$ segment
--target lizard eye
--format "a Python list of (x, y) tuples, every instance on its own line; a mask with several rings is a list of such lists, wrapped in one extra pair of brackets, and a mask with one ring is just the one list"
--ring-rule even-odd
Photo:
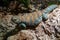
[(16, 24), (20, 23), (20, 19), (16, 16), (13, 16), (11, 20), (15, 23), (18, 23)]

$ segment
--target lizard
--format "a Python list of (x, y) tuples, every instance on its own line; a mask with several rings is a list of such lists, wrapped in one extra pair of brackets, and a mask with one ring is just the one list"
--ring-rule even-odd
[[(59, 6), (57, 5), (53, 4), (55, 5), (51, 5), (46, 8), (42, 14), (40, 11), (39, 11), (32, 13), (25, 13), (24, 15), (20, 14), (19, 16), (13, 16), (11, 20), (15, 23), (18, 24), (19, 24), (20, 27), (29, 28), (31, 28), (31, 26), (35, 27), (36, 26), (43, 20), (47, 20), (48, 18), (48, 14), (53, 10)], [(17, 20), (17, 18), (18, 18), (18, 19)]]
[[(30, 28), (31, 26), (34, 28), (35, 26), (37, 26), (43, 19), (47, 20), (48, 18), (47, 16), (51, 11), (54, 10), (56, 7), (59, 7), (57, 5), (52, 5), (47, 7), (43, 13), (38, 13), (37, 11), (36, 13), (33, 14), (33, 13), (30, 13), (28, 14), (28, 13), (24, 14), (24, 15), (20, 15), (20, 17), (17, 16), (17, 17), (13, 16), (12, 19), (11, 19), (13, 22), (16, 23), (19, 27), (23, 27), (23, 28)], [(3, 40), (5, 35), (6, 35), (6, 33), (5, 30), (1, 28), (2, 30), (4, 30), (4, 32), (2, 31), (2, 32), (0, 32), (0, 40)], [(25, 19), (25, 20), (22, 20)], [(17, 19), (17, 18), (19, 18)], [(22, 19), (22, 18), (24, 18)], [(2, 33), (3, 32), (3, 34)], [(30, 27), (29, 27), (30, 26)], [(10, 30), (11, 31), (11, 30)], [(5, 33), (5, 34), (4, 34)]]
[[(33, 28), (38, 25), (43, 19), (47, 20), (48, 19), (47, 15), (53, 10), (58, 7), (58, 5), (51, 5), (46, 8), (43, 13), (41, 13), (37, 11), (36, 13), (27, 13), (23, 15), (21, 14), (19, 16), (16, 16), (14, 15), (14, 16), (12, 16), (11, 21), (17, 24), (19, 27), (22, 27), (22, 28), (30, 28), (33, 27)], [(4, 40), (6, 34), (8, 33), (10, 35), (11, 34), (10, 31), (14, 32), (12, 30), (15, 28), (11, 29), (7, 27), (7, 29), (6, 28), (4, 28), (5, 26), (4, 26), (5, 24), (3, 23), (3, 25), (2, 26), (0, 25), (1, 28), (0, 28), (0, 40)], [(26, 19), (24, 20), (24, 19)], [(29, 27), (29, 26), (31, 26)], [(7, 30), (7, 29), (9, 29)], [(13, 24), (12, 24), (13, 25)], [(7, 26), (7, 25), (6, 25)], [(3, 27), (4, 26), (4, 27)], [(15, 26), (14, 26), (15, 27)], [(3, 29), (4, 28), (4, 29)], [(6, 32), (7, 31), (7, 32)], [(7, 36), (8, 36), (8, 35)]]

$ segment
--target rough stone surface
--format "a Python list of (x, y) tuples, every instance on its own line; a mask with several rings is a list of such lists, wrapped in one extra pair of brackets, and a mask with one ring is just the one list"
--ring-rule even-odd
[[(14, 35), (12, 35), (7, 37), (7, 40), (60, 40), (60, 6), (54, 10), (48, 15), (49, 18), (48, 18), (48, 20), (45, 21), (43, 21), (37, 26), (35, 30), (32, 30), (32, 29), (21, 30), (19, 32), (16, 32), (17, 31), (17, 29), (15, 29), (17, 24), (11, 21), (11, 19), (13, 17), (13, 15), (9, 15), (8, 13), (7, 15), (3, 15), (4, 13), (3, 12), (0, 12), (0, 13), (2, 13), (2, 14), (0, 14), (0, 40), (3, 40), (4, 38), (3, 38), (6, 34), (10, 32), (10, 34), (7, 35), (10, 35), (11, 33), (14, 33)], [(16, 21), (19, 21), (19, 20), (16, 20)], [(13, 29), (14, 31), (12, 31)], [(11, 30), (12, 32), (10, 32)], [(17, 26), (17, 27), (19, 27)], [(14, 32), (15, 31), (15, 33)], [(15, 30), (14, 29), (15, 29)], [(16, 34), (15, 34), (16, 33)]]
[(35, 30), (22, 30), (20, 31), (15, 35), (8, 37), (7, 40), (60, 40), (60, 7), (58, 8), (57, 8), (51, 12), (48, 16), (49, 17), (48, 20), (45, 21), (40, 23), (36, 28)]
[(36, 36), (33, 30), (21, 30), (18, 34), (10, 37), (9, 36), (7, 40), (37, 40)]

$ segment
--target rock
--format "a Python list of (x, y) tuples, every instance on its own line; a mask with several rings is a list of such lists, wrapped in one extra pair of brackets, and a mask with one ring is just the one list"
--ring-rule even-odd
[(2, 39), (0, 40), (4, 39), (5, 35), (9, 32), (16, 28), (16, 24), (12, 22), (11, 21), (11, 17), (13, 16), (9, 15), (6, 15), (1, 18), (0, 19), (0, 39), (2, 36)]
[[(53, 11), (49, 17), (48, 20), (50, 21), (46, 21), (46, 25), (47, 24), (51, 27), (51, 31), (54, 36), (55, 37), (59, 39), (60, 37), (60, 8), (57, 8), (54, 10)], [(52, 31), (52, 29), (53, 29), (53, 30)], [(54, 32), (53, 33), (53, 31), (54, 31)]]
[(13, 36), (7, 38), (9, 39), (6, 40), (37, 40), (37, 39), (33, 30), (21, 30), (19, 33)]

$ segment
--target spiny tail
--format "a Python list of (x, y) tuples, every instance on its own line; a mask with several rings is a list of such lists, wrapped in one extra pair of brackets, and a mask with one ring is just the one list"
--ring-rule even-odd
[(55, 5), (51, 5), (47, 7), (44, 11), (42, 16), (44, 20), (45, 19), (48, 19), (48, 14), (56, 8), (59, 6), (57, 5), (53, 4)]

